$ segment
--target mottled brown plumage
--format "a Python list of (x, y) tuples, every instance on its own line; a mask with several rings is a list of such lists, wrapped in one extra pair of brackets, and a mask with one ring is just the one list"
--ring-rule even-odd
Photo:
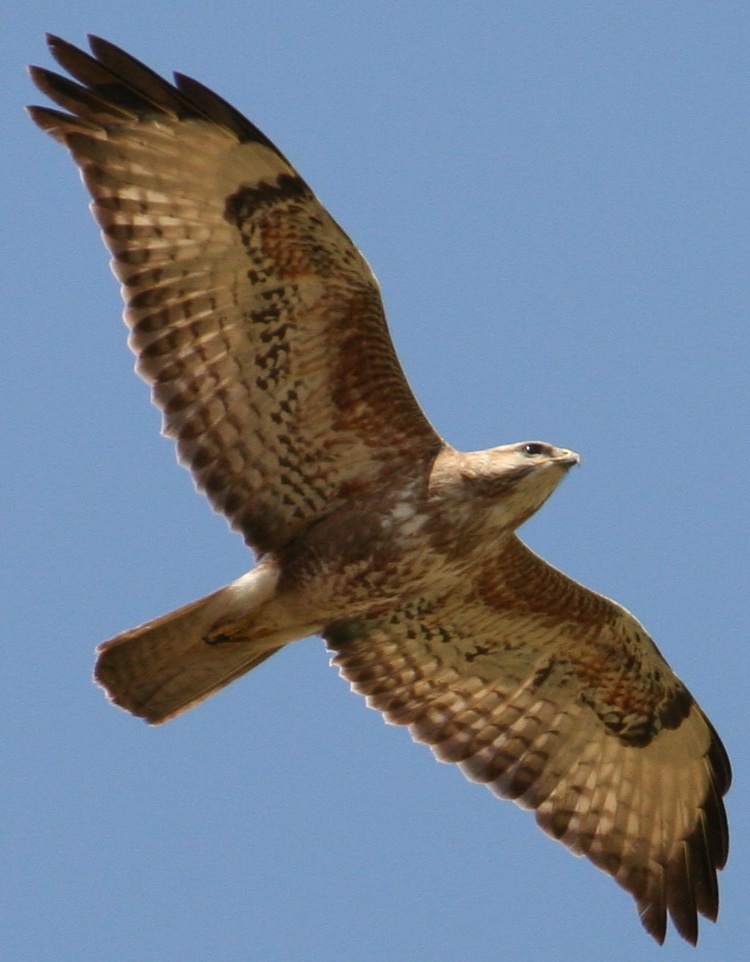
[(153, 722), (165, 721), (209, 696), (296, 638), (321, 633), (342, 673), (391, 722), (409, 726), (414, 737), (501, 796), (533, 809), (544, 830), (612, 875), (635, 897), (645, 928), (662, 942), (668, 913), (687, 941), (697, 940), (697, 913), (715, 920), (718, 908), (717, 872), (727, 861), (728, 834), (722, 799), (730, 784), (729, 762), (716, 732), (635, 619), (619, 605), (571, 581), (525, 547), (514, 532), (548, 497), (578, 456), (535, 441), (464, 454), (442, 441), (422, 413), (406, 382), (388, 333), (377, 284), (366, 262), (285, 158), (257, 128), (205, 87), (179, 74), (174, 87), (110, 43), (91, 37), (93, 57), (53, 37), (51, 52), (75, 80), (32, 67), (33, 80), (65, 111), (30, 107), (34, 122), (68, 147), (80, 167), (124, 293), (131, 345), (183, 462), (212, 502), (260, 557), (254, 570), (209, 596), (102, 644), (95, 675), (115, 703)]

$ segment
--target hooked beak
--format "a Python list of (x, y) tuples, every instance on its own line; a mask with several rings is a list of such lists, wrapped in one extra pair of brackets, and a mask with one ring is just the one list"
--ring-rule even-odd
[(581, 456), (571, 450), (559, 448), (553, 459), (554, 462), (567, 469), (575, 465), (578, 465), (581, 461)]

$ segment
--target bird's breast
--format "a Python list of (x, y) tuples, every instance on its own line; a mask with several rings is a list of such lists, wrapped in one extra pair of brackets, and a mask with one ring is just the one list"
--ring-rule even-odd
[(497, 538), (493, 532), (487, 537), (487, 509), (460, 502), (449, 503), (437, 498), (423, 498), (408, 490), (381, 492), (378, 496), (348, 503), (314, 525), (278, 556), (284, 589), (303, 593), (323, 621), (381, 607), (385, 609), (435, 589), (442, 581), (453, 582), (457, 574), (473, 567), (479, 571), (498, 549)]

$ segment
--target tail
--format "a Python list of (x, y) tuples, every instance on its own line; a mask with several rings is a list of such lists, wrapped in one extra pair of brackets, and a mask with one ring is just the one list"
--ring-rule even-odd
[(268, 604), (273, 598), (279, 573), (269, 566), (260, 566), (236, 581), (201, 599), (100, 644), (94, 678), (107, 692), (112, 702), (151, 723), (163, 722), (192, 707), (261, 663), (290, 641), (310, 633), (309, 626), (291, 630), (267, 617)]

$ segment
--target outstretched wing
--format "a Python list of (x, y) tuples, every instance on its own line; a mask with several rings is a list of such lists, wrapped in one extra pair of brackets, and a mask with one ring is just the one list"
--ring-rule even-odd
[(716, 871), (726, 863), (729, 836), (722, 797), (730, 785), (730, 764), (716, 732), (635, 619), (621, 607), (577, 584), (536, 556), (514, 536), (495, 570), (480, 571), (476, 579), (385, 614), (334, 623), (324, 633), (342, 673), (392, 723), (408, 725), (415, 739), (429, 744), (439, 759), (458, 763), (470, 779), (486, 783), (497, 794), (534, 810), (540, 827), (578, 854), (585, 854), (634, 896), (645, 928), (660, 942), (665, 938), (667, 911), (684, 939), (697, 942), (697, 912), (715, 921), (718, 909)]
[(351, 495), (367, 490), (416, 460), (432, 456), (442, 444), (411, 393), (390, 340), (376, 280), (363, 257), (272, 142), (226, 102), (195, 81), (177, 74), (174, 87), (112, 44), (91, 37), (95, 58), (56, 38), (48, 38), (53, 55), (77, 82), (40, 68), (31, 68), (35, 84), (68, 113), (41, 107), (29, 108), (35, 122), (70, 149), (93, 199), (92, 207), (121, 280), (138, 372), (153, 385), (153, 398), (164, 413), (164, 432), (176, 439), (179, 455), (216, 508), (261, 552), (277, 547)]

